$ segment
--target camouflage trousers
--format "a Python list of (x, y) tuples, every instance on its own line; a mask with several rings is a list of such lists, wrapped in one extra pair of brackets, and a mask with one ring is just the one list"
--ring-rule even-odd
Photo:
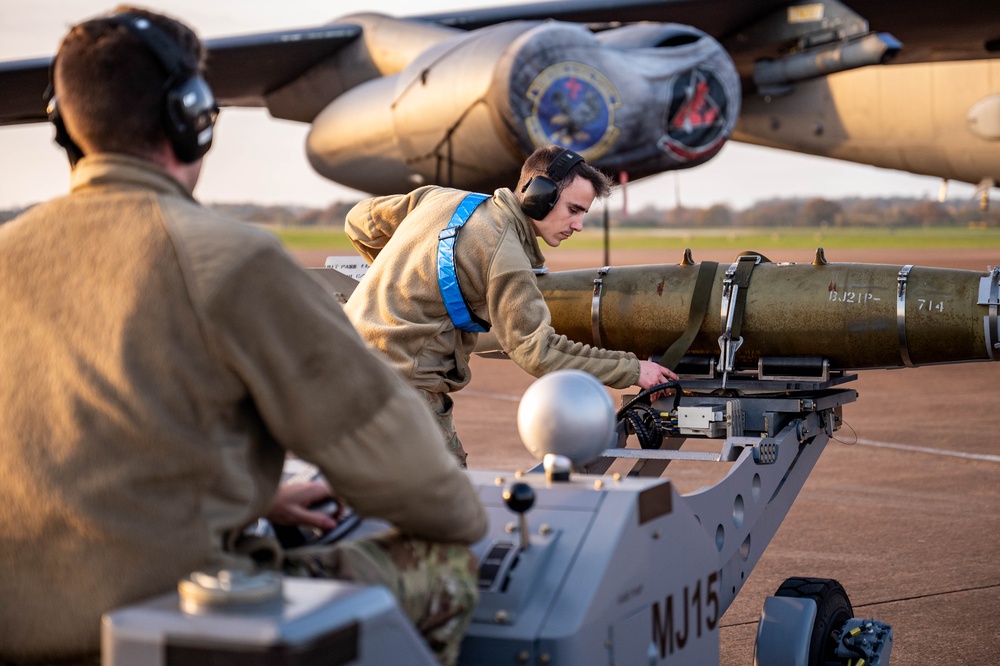
[(463, 469), (467, 468), (467, 453), (457, 435), (453, 419), (453, 400), (446, 393), (438, 393), (420, 390), (438, 421), (444, 435), (445, 444), (450, 453), (454, 455)]
[[(460, 646), (478, 599), (476, 558), (468, 548), (459, 544), (430, 542), (405, 536), (394, 530), (389, 529), (370, 536), (344, 540), (334, 544), (283, 550), (273, 537), (250, 537), (239, 548), (244, 554), (257, 553), (260, 562), (280, 560), (282, 574), (300, 577), (338, 579), (386, 587), (422, 635), (439, 662), (445, 666), (457, 665)], [(0, 666), (101, 666), (100, 654), (92, 654), (63, 661), (9, 662), (0, 657)]]
[(441, 664), (449, 666), (457, 663), (461, 642), (478, 599), (476, 558), (468, 548), (458, 544), (434, 543), (404, 536), (393, 529), (372, 536), (345, 540), (332, 545), (299, 548), (285, 551), (282, 569), (285, 574), (299, 577), (332, 578), (385, 586), (395, 597), (402, 609), (418, 629)]

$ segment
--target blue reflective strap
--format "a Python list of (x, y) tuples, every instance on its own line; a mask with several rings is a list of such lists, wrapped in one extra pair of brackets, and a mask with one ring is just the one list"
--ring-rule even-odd
[(470, 192), (461, 202), (444, 230), (440, 231), (437, 255), (438, 283), (446, 309), (455, 327), (470, 332), (487, 332), (491, 326), (472, 312), (461, 291), (456, 271), (454, 247), (459, 229), (465, 224), (472, 213), (489, 195)]

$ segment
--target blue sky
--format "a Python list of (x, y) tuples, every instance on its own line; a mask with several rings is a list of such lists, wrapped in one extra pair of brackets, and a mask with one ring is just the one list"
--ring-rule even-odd
[[(630, 183), (626, 196), (631, 210), (653, 203), (662, 207), (674, 207), (679, 192), (682, 205), (703, 207), (721, 202), (740, 209), (764, 198), (781, 197), (907, 196), (936, 198), (940, 187), (939, 179), (729, 142), (717, 157), (701, 166)], [(234, 202), (283, 203), (322, 207), (336, 200), (355, 199), (364, 195), (321, 178), (312, 171), (305, 156), (306, 125), (271, 118), (264, 109), (229, 109), (222, 112), (213, 149), (208, 157), (195, 195), (204, 202)], [(313, 0), (164, 0), (158, 3), (133, 3), (181, 18), (205, 38), (318, 25), (355, 12), (380, 10), (376, 2)], [(37, 202), (67, 191), (69, 171), (62, 153), (52, 142), (52, 128), (42, 124), (0, 128), (0, 209)], [(0, 0), (0, 61), (50, 55), (70, 24), (109, 10), (116, 5), (92, 0)], [(483, 0), (418, 0), (408, 5), (407, 14), (520, 3)], [(972, 198), (975, 190), (968, 184), (950, 183), (950, 198)], [(620, 190), (609, 199), (612, 206), (621, 207), (624, 195)], [(384, 13), (393, 14), (396, 3), (385, 2)]]

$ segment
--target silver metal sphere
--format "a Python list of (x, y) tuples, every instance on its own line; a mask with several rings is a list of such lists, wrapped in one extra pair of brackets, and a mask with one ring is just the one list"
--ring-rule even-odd
[(539, 378), (525, 392), (519, 404), (517, 420), (519, 434), (525, 446), (532, 455), (540, 460), (547, 454), (562, 455), (571, 460), (574, 465), (581, 466), (598, 458), (603, 450), (612, 446), (616, 417), (612, 400), (606, 389), (594, 376), (579, 370), (559, 370)]

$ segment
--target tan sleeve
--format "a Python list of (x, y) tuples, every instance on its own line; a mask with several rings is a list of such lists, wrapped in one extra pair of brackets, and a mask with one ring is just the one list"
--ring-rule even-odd
[(593, 375), (606, 385), (615, 388), (625, 388), (635, 384), (639, 377), (639, 360), (630, 352), (608, 350), (569, 340), (565, 335), (557, 335), (551, 325), (550, 313), (537, 284), (536, 278), (519, 247), (520, 257), (512, 250), (502, 248), (491, 268), (487, 297), (493, 331), (502, 347), (521, 368), (536, 377), (561, 369), (576, 369), (583, 370)]
[(426, 186), (404, 195), (391, 195), (366, 199), (354, 206), (348, 213), (345, 219), (345, 232), (359, 254), (371, 263), (390, 239), (398, 226), (433, 186)]
[(332, 295), (316, 279), (301, 268), (275, 243), (238, 267), (222, 281), (208, 303), (209, 330), (225, 363), (242, 379), (268, 433), (286, 449), (318, 466), (336, 491), (363, 515), (389, 520), (401, 530), (428, 539), (472, 543), (486, 533), (486, 516), (475, 489), (445, 447), (439, 427), (419, 394), (363, 343)]
[(639, 378), (640, 370), (638, 358), (630, 352), (624, 352), (599, 348), (570, 340), (564, 335), (557, 335), (549, 325), (530, 334), (518, 348), (510, 353), (511, 358), (521, 367), (536, 377), (559, 369), (576, 369), (588, 372), (609, 387), (621, 389), (635, 385)]

